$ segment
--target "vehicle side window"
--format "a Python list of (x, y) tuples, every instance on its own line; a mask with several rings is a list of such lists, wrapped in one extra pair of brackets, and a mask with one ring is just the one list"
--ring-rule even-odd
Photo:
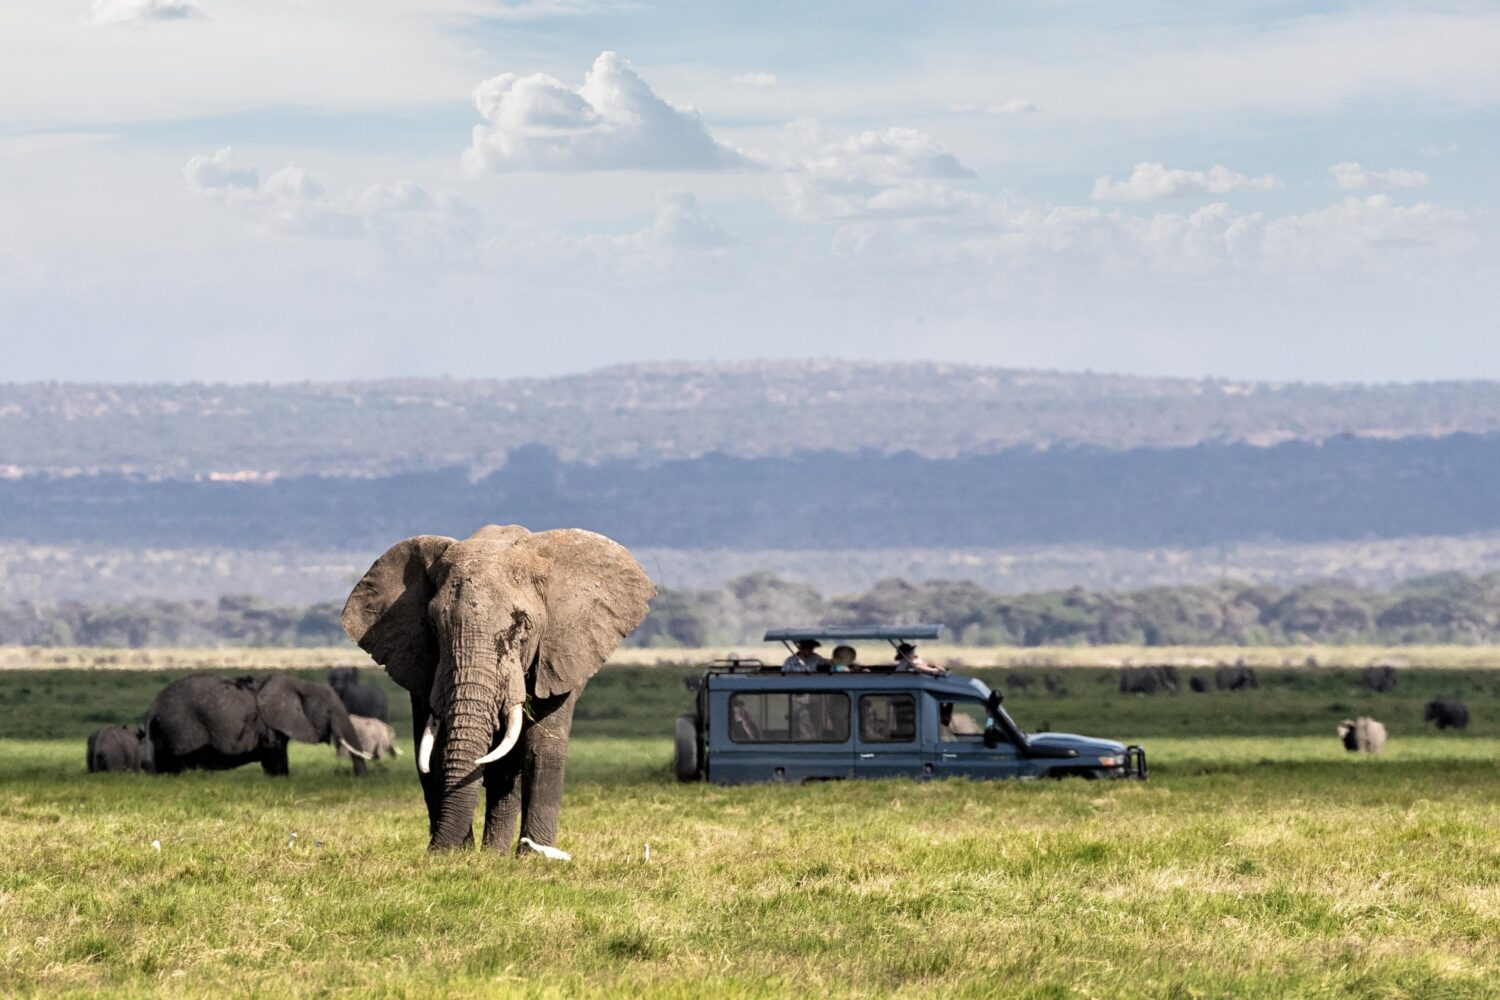
[(871, 694), (860, 697), (859, 715), (860, 739), (864, 742), (906, 743), (916, 740), (916, 710), (914, 697), (909, 694)]
[(939, 703), (940, 742), (983, 742), (988, 720), (988, 714), (985, 704), (975, 701), (960, 700), (952, 702)]
[(783, 692), (738, 693), (731, 696), (729, 707), (729, 735), (732, 742), (742, 743), (844, 743), (850, 738), (849, 696), (843, 692)]

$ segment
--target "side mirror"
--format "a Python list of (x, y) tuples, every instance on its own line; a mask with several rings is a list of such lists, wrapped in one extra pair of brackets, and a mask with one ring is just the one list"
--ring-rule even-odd
[(998, 746), (1001, 741), (1001, 735), (998, 729), (992, 725), (986, 728), (984, 735), (984, 745), (988, 748), (992, 749)]
[(992, 690), (987, 701), (987, 706), (990, 714), (994, 715), (1003, 702), (1004, 698), (1003, 693), (998, 690)]

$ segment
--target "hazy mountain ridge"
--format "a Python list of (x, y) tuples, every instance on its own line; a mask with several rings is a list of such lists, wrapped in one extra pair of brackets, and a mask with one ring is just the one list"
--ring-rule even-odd
[(945, 459), (1023, 448), (1088, 447), (1115, 450), (1243, 443), (1261, 446), (1348, 436), (1381, 439), (1500, 433), (1500, 381), (1384, 385), (1327, 385), (1047, 372), (923, 363), (808, 362), (631, 365), (548, 379), (481, 380), (429, 379), (263, 385), (0, 384), (0, 477), (112, 473), (152, 478), (370, 477), (460, 467), (478, 478), (504, 465), (509, 451), (524, 444), (543, 444), (566, 462), (657, 462), (719, 454), (739, 458), (777, 458), (801, 452), (868, 452)]

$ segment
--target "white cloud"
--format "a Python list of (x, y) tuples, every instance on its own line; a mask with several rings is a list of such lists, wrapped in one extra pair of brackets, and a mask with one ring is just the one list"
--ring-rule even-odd
[(1023, 98), (1014, 97), (995, 104), (984, 105), (969, 103), (961, 103), (950, 106), (950, 110), (956, 113), (982, 113), (992, 115), (1013, 115), (1037, 112), (1038, 108), (1034, 102)]
[(625, 236), (589, 236), (579, 241), (582, 248), (597, 252), (663, 252), (689, 254), (720, 254), (735, 244), (736, 239), (702, 211), (692, 193), (684, 189), (677, 188), (658, 192), (654, 219), (646, 228)]
[(141, 26), (159, 22), (182, 20), (206, 16), (202, 8), (193, 0), (95, 0), (84, 22), (94, 26), (123, 25)]
[(603, 52), (593, 64), (581, 87), (573, 88), (546, 74), (506, 74), (483, 81), (474, 93), (475, 106), (488, 123), (474, 128), (472, 146), (464, 154), (465, 167), (472, 172), (527, 170), (554, 171), (623, 170), (702, 171), (742, 169), (754, 166), (745, 156), (716, 140), (695, 108), (672, 105), (658, 96), (624, 59), (612, 52)]
[(1418, 156), (1431, 157), (1437, 157), (1446, 156), (1456, 152), (1459, 148), (1456, 143), (1450, 142), (1445, 144), (1431, 145), (1419, 148), (1417, 151)]
[(290, 164), (262, 179), (257, 168), (236, 166), (230, 146), (210, 154), (193, 156), (182, 170), (190, 192), (224, 205), (242, 215), (256, 230), (276, 235), (321, 238), (358, 239), (372, 238), (389, 243), (433, 241), (452, 247), (472, 241), (473, 210), (449, 196), (435, 197), (415, 183), (401, 179), (390, 185), (372, 185), (355, 195), (332, 195), (318, 178), (302, 168)]
[(849, 218), (877, 216), (905, 217), (944, 214), (962, 209), (966, 196), (948, 182), (975, 178), (975, 173), (932, 136), (910, 128), (896, 127), (865, 131), (835, 142), (825, 138), (818, 126), (802, 122), (791, 130), (793, 141), (810, 148), (788, 168), (785, 180), (792, 215), (802, 219)]
[(1222, 165), (1213, 166), (1207, 172), (1167, 168), (1162, 163), (1143, 162), (1137, 164), (1128, 178), (1118, 182), (1107, 176), (1098, 178), (1093, 187), (1092, 196), (1095, 200), (1120, 201), (1141, 201), (1177, 197), (1224, 194), (1240, 190), (1278, 190), (1284, 185), (1272, 175), (1253, 177), (1231, 171)]
[(774, 87), (777, 83), (777, 78), (774, 74), (767, 72), (749, 72), (731, 77), (731, 82), (745, 86), (757, 88), (765, 88)]
[(1395, 168), (1382, 171), (1366, 169), (1356, 162), (1343, 162), (1330, 167), (1329, 172), (1342, 190), (1360, 190), (1390, 188), (1408, 188), (1424, 186), (1428, 183), (1428, 177), (1424, 172)]

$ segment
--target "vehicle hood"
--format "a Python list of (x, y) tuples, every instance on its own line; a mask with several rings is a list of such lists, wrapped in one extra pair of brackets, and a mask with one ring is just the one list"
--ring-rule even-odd
[(1126, 747), (1120, 742), (1067, 733), (1044, 732), (1027, 735), (1027, 741), (1029, 745), (1076, 751), (1081, 756), (1120, 755)]

